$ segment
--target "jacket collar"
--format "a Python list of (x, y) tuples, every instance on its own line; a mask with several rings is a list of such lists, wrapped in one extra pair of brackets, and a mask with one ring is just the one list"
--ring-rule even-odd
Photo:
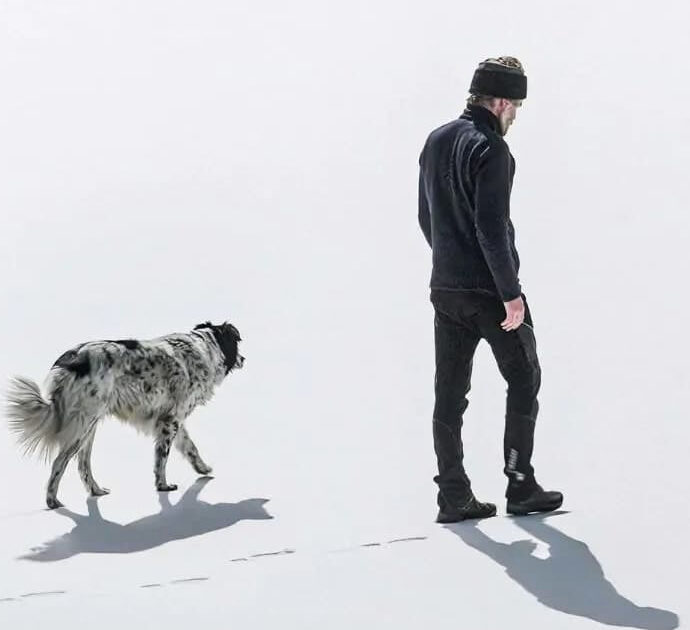
[(498, 118), (490, 111), (486, 108), (480, 105), (468, 105), (460, 118), (471, 120), (476, 123), (483, 124), (491, 129), (499, 135), (502, 135), (500, 124)]

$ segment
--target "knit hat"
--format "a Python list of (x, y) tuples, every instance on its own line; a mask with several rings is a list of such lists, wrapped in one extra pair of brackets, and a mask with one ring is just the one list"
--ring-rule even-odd
[(527, 78), (519, 61), (513, 57), (492, 58), (480, 63), (474, 74), (470, 88), (471, 94), (518, 100), (526, 98), (527, 92)]

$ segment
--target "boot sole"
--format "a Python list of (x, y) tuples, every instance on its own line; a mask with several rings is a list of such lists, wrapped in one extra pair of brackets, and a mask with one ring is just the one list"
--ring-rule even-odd
[(447, 524), (451, 523), (460, 522), (467, 520), (490, 518), (496, 516), (496, 511), (491, 512), (493, 513), (482, 515), (478, 515), (472, 514), (468, 515), (439, 513), (437, 517), (436, 522), (440, 524)]
[(541, 513), (550, 512), (560, 508), (563, 502), (563, 499), (549, 504), (533, 507), (507, 502), (507, 513), (515, 515), (527, 515), (531, 513)]

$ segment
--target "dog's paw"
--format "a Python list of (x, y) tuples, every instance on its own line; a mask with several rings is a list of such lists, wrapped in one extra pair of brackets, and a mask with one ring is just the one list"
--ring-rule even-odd
[(199, 465), (195, 467), (195, 470), (198, 474), (203, 475), (209, 475), (213, 471), (212, 467), (209, 466), (205, 464), (203, 465)]
[(174, 491), (178, 489), (178, 486), (175, 484), (158, 484), (156, 489), (160, 492)]
[(95, 489), (91, 489), (90, 495), (95, 497), (104, 496), (110, 493), (110, 490), (106, 488), (93, 488)]
[(59, 508), (65, 506), (55, 497), (47, 497), (46, 499), (46, 503), (49, 509), (54, 509)]

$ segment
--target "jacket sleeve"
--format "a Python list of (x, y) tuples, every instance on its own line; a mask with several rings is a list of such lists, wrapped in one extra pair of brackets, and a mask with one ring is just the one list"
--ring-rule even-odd
[(483, 150), (478, 159), (475, 193), (475, 215), (476, 234), (485, 259), (490, 270), (502, 301), (507, 302), (519, 297), (522, 291), (518, 279), (514, 260), (512, 254), (508, 225), (509, 217), (509, 204), (511, 187), (510, 174), (510, 154), (505, 146), (489, 144)]
[(430, 211), (426, 194), (424, 183), (423, 170), (421, 164), (421, 155), (420, 157), (419, 185), (418, 198), (418, 218), (421, 229), (429, 245), (432, 246), (431, 223)]

